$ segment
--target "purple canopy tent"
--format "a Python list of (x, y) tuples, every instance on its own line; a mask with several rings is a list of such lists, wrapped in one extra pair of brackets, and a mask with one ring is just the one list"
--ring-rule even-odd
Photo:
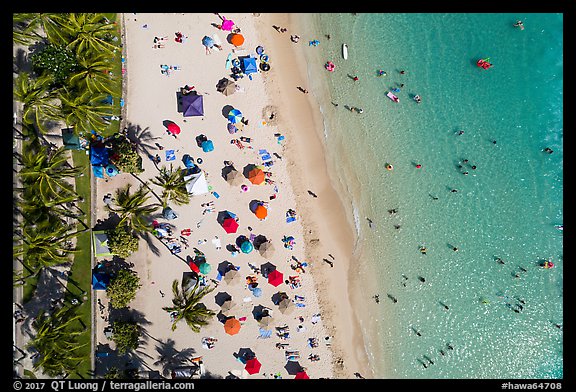
[(190, 95), (184, 95), (181, 97), (182, 111), (184, 117), (197, 116), (204, 116), (203, 103), (203, 95), (188, 94)]

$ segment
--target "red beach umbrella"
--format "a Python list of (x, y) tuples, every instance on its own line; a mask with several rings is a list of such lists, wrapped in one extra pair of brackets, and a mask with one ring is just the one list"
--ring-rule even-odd
[(181, 131), (180, 127), (175, 123), (171, 122), (167, 124), (167, 128), (169, 132), (175, 135), (178, 135)]
[(259, 372), (261, 367), (261, 363), (256, 359), (258, 358), (254, 358), (249, 360), (246, 362), (245, 370), (250, 374), (254, 374)]
[(283, 275), (280, 271), (276, 270), (274, 270), (268, 274), (268, 282), (274, 286), (276, 286), (275, 287), (283, 283)]
[(191, 270), (197, 273), (201, 272), (200, 271), (199, 268), (194, 261), (190, 260), (188, 264)]
[(236, 220), (232, 218), (228, 218), (223, 221), (222, 226), (227, 233), (236, 233), (237, 230), (239, 226), (238, 222), (236, 222)]
[(297, 372), (294, 379), (309, 379), (309, 377), (305, 371)]

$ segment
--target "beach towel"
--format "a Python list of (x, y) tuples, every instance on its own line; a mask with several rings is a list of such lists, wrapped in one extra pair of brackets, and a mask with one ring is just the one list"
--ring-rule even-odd
[(166, 156), (166, 161), (171, 161), (176, 159), (174, 150), (168, 150), (165, 152)]
[(263, 328), (259, 328), (259, 334), (258, 338), (270, 338), (272, 334), (272, 330), (267, 330)]
[(296, 218), (294, 217), (290, 217), (292, 216), (286, 218), (286, 220), (287, 223), (290, 223), (296, 220)]

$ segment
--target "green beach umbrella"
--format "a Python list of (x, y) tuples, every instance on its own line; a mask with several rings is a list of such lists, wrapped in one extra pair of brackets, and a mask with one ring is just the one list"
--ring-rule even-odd
[(200, 273), (207, 275), (211, 270), (211, 266), (209, 263), (205, 262), (199, 265), (199, 269)]
[(253, 250), (253, 246), (251, 242), (250, 241), (246, 241), (241, 244), (241, 250), (242, 252), (247, 254), (251, 252)]

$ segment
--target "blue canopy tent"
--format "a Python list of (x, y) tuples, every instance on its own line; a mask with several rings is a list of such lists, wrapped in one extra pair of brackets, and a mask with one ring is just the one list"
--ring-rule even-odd
[(93, 272), (92, 279), (92, 286), (94, 290), (106, 290), (108, 285), (110, 281), (110, 277), (107, 273), (101, 272)]
[(244, 57), (242, 60), (242, 71), (247, 75), (258, 72), (257, 64), (256, 63), (256, 59), (251, 57)]
[(202, 142), (202, 148), (204, 152), (209, 152), (214, 150), (214, 146), (212, 141), (211, 140), (207, 140)]
[(104, 166), (108, 164), (108, 149), (104, 147), (99, 147), (91, 146), (90, 151), (90, 163), (93, 165), (100, 165)]
[(183, 95), (181, 98), (183, 117), (197, 116), (204, 116), (203, 101), (203, 95), (198, 95), (190, 94), (188, 95)]

